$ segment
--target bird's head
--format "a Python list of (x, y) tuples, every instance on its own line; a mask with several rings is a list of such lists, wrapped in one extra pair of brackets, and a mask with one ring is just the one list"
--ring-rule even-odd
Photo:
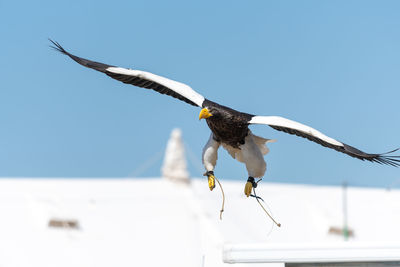
[(212, 113), (212, 110), (209, 108), (206, 107), (202, 109), (199, 114), (199, 120), (203, 119), (207, 119), (215, 114)]

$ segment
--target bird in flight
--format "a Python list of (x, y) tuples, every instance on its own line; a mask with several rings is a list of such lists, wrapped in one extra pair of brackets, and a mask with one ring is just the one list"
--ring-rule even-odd
[(185, 84), (144, 71), (122, 68), (85, 59), (74, 55), (68, 52), (57, 42), (50, 40), (54, 46), (51, 47), (68, 56), (79, 64), (103, 73), (116, 80), (139, 87), (155, 90), (159, 93), (171, 96), (194, 106), (200, 107), (199, 120), (204, 119), (211, 131), (210, 137), (203, 150), (202, 161), (206, 171), (204, 175), (208, 177), (208, 184), (211, 191), (215, 186), (214, 168), (217, 162), (217, 151), (221, 145), (234, 159), (245, 164), (248, 172), (248, 179), (245, 186), (244, 192), (247, 197), (251, 195), (251, 190), (257, 186), (255, 178), (262, 178), (266, 170), (266, 163), (263, 156), (269, 152), (266, 143), (275, 141), (254, 135), (248, 127), (253, 124), (261, 124), (269, 126), (276, 130), (302, 137), (326, 147), (359, 159), (397, 167), (400, 166), (400, 156), (389, 155), (399, 149), (381, 154), (369, 154), (325, 135), (319, 131), (303, 124), (279, 116), (261, 116), (240, 112), (207, 99)]

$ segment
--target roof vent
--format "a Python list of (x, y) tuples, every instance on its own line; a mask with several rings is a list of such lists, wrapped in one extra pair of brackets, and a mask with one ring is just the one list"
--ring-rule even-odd
[(77, 220), (65, 219), (59, 219), (53, 218), (49, 220), (48, 226), (52, 228), (56, 228), (73, 229), (79, 229), (79, 225)]

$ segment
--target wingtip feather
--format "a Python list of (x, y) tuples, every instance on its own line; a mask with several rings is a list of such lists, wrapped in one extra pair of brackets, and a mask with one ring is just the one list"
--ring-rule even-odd
[(389, 156), (386, 154), (390, 154), (399, 150), (399, 148), (396, 149), (385, 153), (379, 154), (377, 154), (376, 157), (372, 158), (372, 161), (375, 162), (386, 165), (390, 165), (396, 167), (400, 167), (400, 156)]
[(57, 51), (67, 55), (69, 55), (69, 54), (58, 42), (54, 41), (50, 38), (47, 39), (54, 45), (49, 45), (49, 46)]

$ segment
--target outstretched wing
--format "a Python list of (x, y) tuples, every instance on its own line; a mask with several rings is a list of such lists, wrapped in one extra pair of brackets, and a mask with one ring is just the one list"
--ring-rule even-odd
[(78, 63), (84, 66), (98, 71), (104, 73), (112, 78), (127, 84), (131, 84), (140, 87), (148, 89), (152, 89), (162, 94), (165, 94), (181, 100), (192, 105), (201, 107), (204, 100), (203, 96), (199, 94), (190, 87), (182, 83), (171, 80), (145, 71), (135, 70), (118, 67), (84, 59), (71, 54), (64, 49), (60, 44), (50, 39), (49, 40), (54, 44), (51, 47), (68, 56)]
[(388, 154), (397, 151), (398, 149), (386, 153), (380, 154), (369, 154), (362, 151), (358, 149), (338, 141), (323, 134), (317, 130), (305, 125), (282, 117), (274, 116), (255, 116), (248, 122), (251, 124), (265, 124), (277, 130), (302, 137), (326, 147), (333, 149), (359, 159), (363, 160), (367, 160), (373, 162), (395, 166), (397, 167), (400, 166), (400, 156), (390, 156), (386, 154)]

